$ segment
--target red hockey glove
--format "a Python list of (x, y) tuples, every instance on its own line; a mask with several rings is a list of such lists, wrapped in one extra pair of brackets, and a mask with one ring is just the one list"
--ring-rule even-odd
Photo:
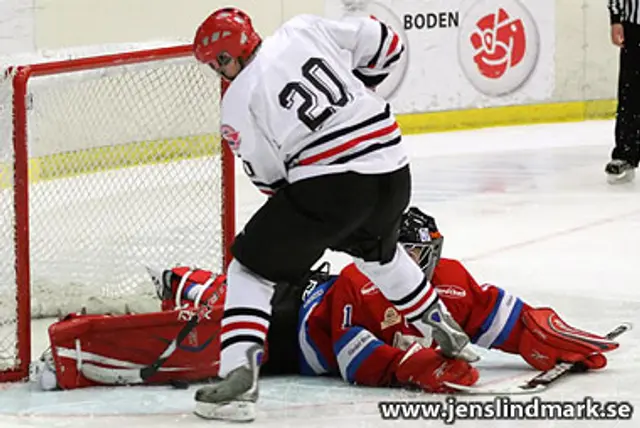
[(551, 369), (557, 362), (583, 362), (588, 369), (599, 369), (606, 366), (607, 360), (603, 353), (617, 348), (619, 344), (606, 338), (571, 327), (562, 320), (555, 311), (549, 308), (530, 308), (523, 311), (522, 319), (524, 326), (519, 345), (519, 353), (532, 367), (543, 371)]
[(479, 373), (477, 369), (473, 367), (463, 360), (446, 358), (440, 352), (430, 348), (424, 348), (419, 343), (415, 343), (407, 349), (399, 363), (396, 372), (396, 379), (403, 385), (411, 385), (416, 386), (427, 392), (453, 392), (442, 383), (446, 381), (463, 385), (470, 386), (476, 383), (479, 377)]

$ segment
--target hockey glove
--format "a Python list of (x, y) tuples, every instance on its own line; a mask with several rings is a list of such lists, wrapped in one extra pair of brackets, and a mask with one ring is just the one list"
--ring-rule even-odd
[(551, 369), (559, 362), (582, 362), (588, 369), (600, 369), (606, 366), (607, 360), (603, 353), (617, 348), (619, 344), (601, 336), (583, 331), (570, 326), (563, 321), (554, 310), (547, 308), (529, 308), (523, 311), (522, 319), (524, 326), (518, 348), (521, 355), (530, 365), (539, 370), (545, 371)]
[(419, 343), (413, 343), (405, 352), (396, 369), (396, 379), (401, 385), (418, 387), (427, 392), (453, 392), (447, 387), (442, 383), (446, 381), (462, 385), (470, 386), (476, 383), (479, 377), (479, 371), (464, 360), (447, 358), (434, 349), (422, 347)]

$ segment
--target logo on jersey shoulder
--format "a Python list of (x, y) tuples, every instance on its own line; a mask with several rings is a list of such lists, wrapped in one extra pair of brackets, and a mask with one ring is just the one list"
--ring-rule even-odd
[(436, 285), (436, 291), (438, 295), (443, 296), (450, 299), (460, 299), (466, 297), (466, 291), (461, 287), (457, 285)]
[(241, 137), (239, 132), (235, 130), (231, 125), (223, 124), (220, 129), (222, 139), (226, 141), (230, 145), (231, 150), (235, 151), (239, 148), (241, 141)]
[(303, 301), (303, 307), (306, 308), (311, 305), (316, 303), (325, 293), (325, 289), (321, 288), (317, 289), (313, 288), (309, 290), (305, 290), (302, 297)]
[(401, 323), (402, 319), (400, 315), (394, 307), (390, 307), (385, 310), (383, 322), (382, 320), (381, 325), (381, 329), (383, 330), (392, 326)]
[(364, 295), (373, 295), (379, 293), (379, 289), (371, 282), (367, 282), (361, 289), (361, 294)]
[(304, 290), (301, 298), (302, 302), (305, 302), (311, 295), (317, 286), (319, 285), (317, 280), (313, 279), (310, 279), (305, 289)]

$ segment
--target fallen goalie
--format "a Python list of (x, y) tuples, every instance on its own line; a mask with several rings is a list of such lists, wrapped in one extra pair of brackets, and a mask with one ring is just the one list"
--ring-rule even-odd
[[(297, 287), (277, 288), (273, 300), (273, 312), (261, 368), (261, 375), (295, 374), (339, 376), (349, 383), (374, 386), (416, 387), (428, 392), (452, 392), (445, 382), (471, 386), (478, 381), (479, 371), (464, 360), (446, 358), (437, 348), (428, 331), (418, 331), (352, 263), (336, 275), (330, 275), (326, 264)], [(51, 347), (32, 367), (32, 378), (45, 390), (134, 383), (183, 385), (215, 378), (218, 372), (219, 350), (228, 326), (221, 325), (226, 277), (204, 270), (182, 266), (150, 273), (161, 301), (161, 312), (112, 316), (71, 314), (49, 328)], [(615, 341), (569, 326), (550, 307), (535, 308), (501, 288), (487, 284), (480, 286), (459, 261), (440, 257), (443, 239), (433, 218), (413, 207), (403, 216), (398, 242), (421, 267), (452, 316), (476, 345), (519, 355), (536, 370), (549, 370), (560, 362), (581, 362), (586, 369), (603, 369), (608, 362), (604, 354), (618, 347)], [(130, 375), (151, 368), (144, 377)]]

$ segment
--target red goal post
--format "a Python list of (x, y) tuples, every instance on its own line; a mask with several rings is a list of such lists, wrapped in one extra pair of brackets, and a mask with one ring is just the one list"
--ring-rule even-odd
[(157, 310), (158, 304), (153, 286), (144, 267), (165, 268), (179, 263), (222, 271), (229, 261), (229, 246), (235, 233), (234, 160), (229, 148), (220, 142), (218, 131), (221, 82), (191, 58), (191, 45), (180, 45), (17, 66), (8, 69), (0, 83), (0, 235), (0, 305), (0, 382), (26, 378), (31, 360), (31, 317), (48, 317), (86, 309), (91, 313), (138, 312)]

